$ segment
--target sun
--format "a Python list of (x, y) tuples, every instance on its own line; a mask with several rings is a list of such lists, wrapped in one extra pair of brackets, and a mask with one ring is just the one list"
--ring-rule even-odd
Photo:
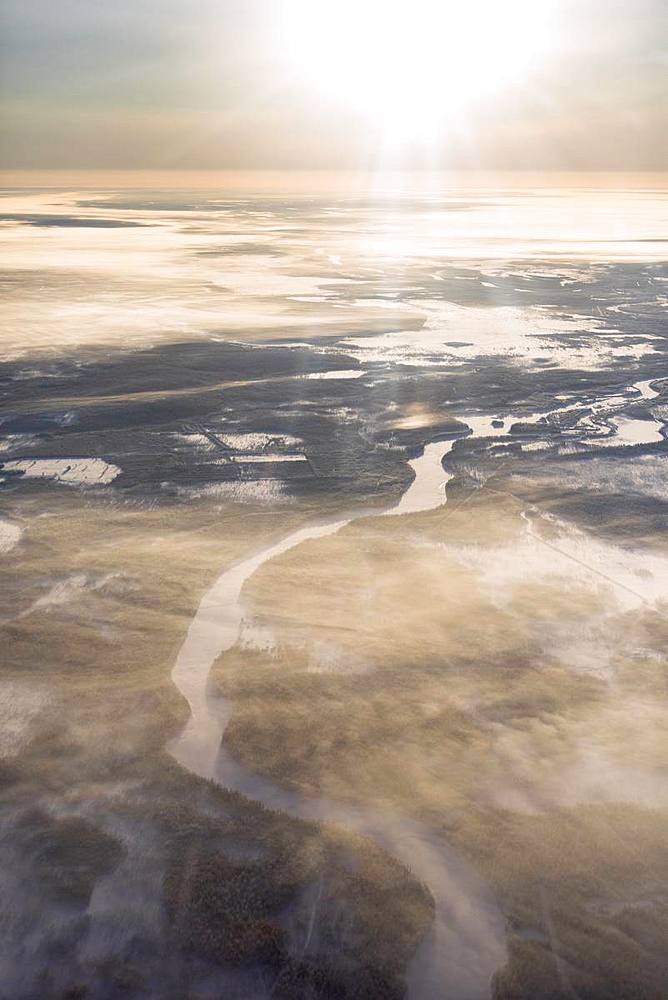
[(551, 43), (552, 0), (351, 0), (284, 0), (282, 24), (284, 49), (288, 59), (306, 87), (315, 88), (322, 99), (342, 105), (354, 113), (364, 115), (375, 127), (400, 140), (431, 137), (497, 92), (525, 79), (544, 57)]

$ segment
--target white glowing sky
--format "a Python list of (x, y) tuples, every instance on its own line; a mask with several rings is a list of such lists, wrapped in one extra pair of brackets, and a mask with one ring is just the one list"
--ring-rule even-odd
[(2, 0), (0, 111), (5, 139), (0, 165), (10, 169), (365, 169), (394, 160), (401, 169), (572, 170), (662, 170), (668, 163), (668, 132), (665, 128), (668, 33), (665, 0), (458, 0), (115, 0)]
[(373, 0), (343, 0), (314, 3), (309, 0), (287, 0), (283, 24), (285, 52), (306, 87), (318, 90), (324, 100), (366, 115), (372, 125), (379, 127), (390, 142), (435, 139), (444, 127), (451, 125), (474, 106), (511, 86), (525, 83), (554, 47), (554, 6), (551, 0), (510, 0), (504, 3), (486, 0), (463, 3), (459, 0)]

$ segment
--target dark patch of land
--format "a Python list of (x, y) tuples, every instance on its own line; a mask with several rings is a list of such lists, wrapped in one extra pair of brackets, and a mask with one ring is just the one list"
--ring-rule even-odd
[(143, 226), (142, 222), (107, 218), (97, 218), (73, 215), (61, 215), (41, 213), (0, 213), (0, 222), (20, 223), (34, 227), (52, 228), (56, 227), (73, 228), (134, 228)]

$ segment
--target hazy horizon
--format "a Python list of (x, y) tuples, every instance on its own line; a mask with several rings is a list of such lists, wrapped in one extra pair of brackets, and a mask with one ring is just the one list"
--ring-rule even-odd
[[(406, 42), (358, 37), (359, 12), (397, 10), (397, 4), (319, 4), (325, 32), (335, 29), (327, 72), (338, 75), (336, 86), (318, 76), (323, 40), (313, 25), (296, 39), (294, 11), (309, 10), (300, 0), (271, 4), (263, 0), (202, 0), (186, 5), (176, 0), (124, 0), (112, 6), (83, 0), (2, 0), (0, 11), (2, 166), (7, 169), (41, 168), (240, 169), (430, 167), (499, 169), (652, 170), (668, 168), (668, 133), (665, 122), (668, 64), (668, 17), (662, 0), (585, 0), (543, 0), (535, 5), (513, 0), (501, 8), (488, 3), (442, 6), (442, 42), (417, 26)], [(428, 43), (431, 63), (426, 87), (412, 95), (403, 117), (434, 117), (433, 129), (397, 143), (359, 97), (369, 82), (352, 76), (351, 61), (370, 59), (370, 75), (384, 43), (397, 58), (397, 83), (409, 86), (421, 63), (414, 46)], [(532, 11), (546, 15), (541, 31), (518, 36)], [(465, 30), (468, 61), (447, 71)], [(491, 54), (498, 65), (484, 88), (476, 86)], [(522, 74), (509, 79), (505, 63), (523, 62)], [(477, 20), (462, 27), (463, 10)], [(498, 22), (484, 30), (494, 10)], [(398, 97), (390, 91), (387, 102), (396, 105)], [(458, 103), (442, 115), (455, 94)]]
[(151, 190), (199, 190), (235, 193), (298, 194), (380, 195), (413, 191), (426, 196), (470, 190), (524, 189), (528, 190), (581, 188), (586, 191), (668, 190), (668, 170), (584, 170), (568, 171), (546, 170), (449, 170), (407, 169), (361, 170), (299, 169), (190, 169), (186, 170), (158, 169), (59, 168), (52, 169), (34, 168), (0, 169), (0, 183), (4, 189), (25, 188), (72, 190), (89, 188), (93, 190), (133, 188)]

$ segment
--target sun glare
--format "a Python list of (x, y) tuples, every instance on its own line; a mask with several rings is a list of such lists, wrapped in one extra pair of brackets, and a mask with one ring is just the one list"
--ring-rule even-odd
[(444, 128), (499, 91), (525, 79), (546, 54), (551, 38), (551, 0), (456, 0), (345, 0), (318, 2), (311, 0), (287, 0), (284, 10), (285, 49), (290, 62), (308, 86), (317, 88), (322, 98), (364, 115), (373, 125), (398, 141), (436, 137)]

